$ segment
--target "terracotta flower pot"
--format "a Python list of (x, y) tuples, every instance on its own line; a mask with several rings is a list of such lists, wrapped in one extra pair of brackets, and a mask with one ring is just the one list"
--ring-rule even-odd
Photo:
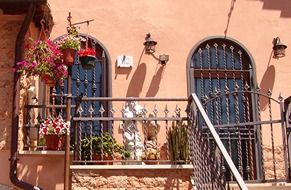
[(68, 48), (66, 49), (64, 49), (62, 50), (63, 58), (64, 63), (68, 66), (72, 66), (74, 64), (76, 52), (78, 52), (74, 49)]
[(44, 83), (50, 87), (54, 87), (56, 83), (56, 81), (54, 80), (47, 80), (43, 81), (46, 82)]
[(61, 146), (62, 140), (61, 142), (62, 138), (62, 137), (58, 135), (50, 134), (52, 135), (44, 135), (44, 137), (46, 141), (46, 150), (59, 150), (59, 149)]
[[(103, 161), (107, 161), (105, 162), (98, 162), (95, 164), (102, 165), (113, 165), (113, 164), (112, 160), (111, 162), (109, 161), (114, 159), (113, 158), (112, 156), (103, 156)], [(101, 155), (99, 154), (93, 154), (92, 156), (92, 160), (101, 161)]]
[(89, 56), (80, 56), (79, 59), (81, 63), (83, 69), (89, 70), (94, 68), (96, 63), (96, 57), (94, 56), (87, 55)]

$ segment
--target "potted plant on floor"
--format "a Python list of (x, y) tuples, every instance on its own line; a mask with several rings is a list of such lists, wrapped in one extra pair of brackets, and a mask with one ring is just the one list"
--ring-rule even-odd
[(67, 29), (68, 34), (62, 37), (58, 40), (55, 42), (62, 53), (62, 57), (63, 61), (67, 66), (71, 66), (74, 64), (76, 53), (80, 48), (81, 42), (84, 39), (78, 36), (78, 32), (75, 26), (72, 26)]
[(56, 81), (61, 80), (67, 77), (68, 73), (67, 68), (61, 61), (61, 53), (57, 47), (52, 41), (48, 40), (40, 40), (34, 41), (33, 39), (29, 39), (29, 43), (25, 46), (25, 54), (24, 59), (20, 62), (16, 63), (15, 71), (19, 73), (24, 74), (28, 77), (31, 76), (39, 76), (45, 83), (50, 85), (56, 83)]
[[(106, 161), (108, 162), (98, 162), (101, 164), (111, 164), (114, 163), (109, 161), (115, 159), (117, 160), (124, 159), (130, 155), (129, 152), (125, 151), (124, 147), (123, 146), (118, 144), (114, 137), (113, 137), (108, 133), (104, 133), (100, 136), (96, 136), (84, 138), (81, 142), (81, 146), (82, 158), (85, 160), (94, 160), (101, 161), (99, 160)], [(92, 154), (91, 159), (90, 156), (91, 152)]]
[(146, 147), (143, 157), (142, 155), (142, 160), (145, 161), (146, 164), (158, 164), (157, 160), (161, 159), (160, 158), (160, 153), (159, 148), (158, 148), (156, 143), (154, 141), (148, 140), (146, 143)]
[(189, 148), (187, 130), (187, 125), (181, 122), (181, 121), (177, 121), (172, 123), (172, 127), (169, 131), (168, 136), (168, 140), (170, 153), (171, 159), (174, 163), (182, 164), (187, 162), (189, 159)]
[(45, 119), (40, 122), (39, 133), (45, 140), (46, 146), (46, 150), (57, 150), (61, 149), (64, 136), (69, 129), (70, 126), (69, 123), (65, 122), (61, 117), (53, 117), (49, 116), (49, 117)]

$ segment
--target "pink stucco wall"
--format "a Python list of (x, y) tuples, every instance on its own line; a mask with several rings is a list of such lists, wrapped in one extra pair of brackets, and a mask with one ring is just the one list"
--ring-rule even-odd
[[(279, 36), (286, 45), (291, 44), (291, 39), (288, 32), (291, 28), (291, 15), (288, 10), (290, 2), (286, 1), (282, 2), (262, 0), (227, 1), (215, 0), (205, 0), (201, 1), (195, 0), (168, 1), (164, 0), (158, 1), (153, 0), (143, 1), (134, 1), (130, 0), (118, 1), (113, 0), (103, 1), (98, 0), (68, 1), (64, 2), (60, 1), (49, 0), (55, 23), (51, 36), (54, 38), (64, 33), (67, 25), (66, 19), (69, 11), (72, 13), (73, 23), (90, 19), (96, 19), (90, 23), (89, 34), (95, 37), (103, 43), (108, 50), (112, 61), (113, 96), (126, 96), (129, 91), (136, 90), (135, 94), (142, 96), (148, 95), (162, 97), (187, 96), (186, 65), (187, 58), (192, 47), (206, 37), (219, 35), (234, 38), (244, 45), (253, 56), (257, 73), (257, 81), (262, 87), (271, 86), (276, 96), (281, 92), (283, 96), (289, 96), (291, 91), (291, 85), (286, 85), (281, 81), (288, 81), (289, 73), (289, 67), (288, 60), (290, 56), (290, 48), (287, 48), (286, 57), (278, 60), (270, 59), (273, 38)], [(141, 56), (145, 34), (150, 31), (153, 37), (158, 43), (156, 52), (170, 54), (170, 61), (163, 70), (159, 70), (160, 66), (154, 59), (146, 55)], [(134, 56), (134, 67), (130, 69), (117, 69), (115, 65), (116, 57), (123, 54)], [(270, 77), (264, 76), (269, 66), (274, 66), (275, 70)], [(133, 78), (139, 65), (143, 68), (138, 77)], [(87, 29), (86, 25), (82, 25), (79, 32), (86, 33)], [(151, 86), (152, 80), (155, 80), (155, 85)]]
[[(193, 46), (203, 39), (210, 36), (225, 36), (230, 37), (238, 41), (246, 47), (254, 58), (257, 78), (257, 82), (264, 91), (271, 88), (277, 97), (280, 91), (283, 97), (291, 96), (291, 85), (289, 81), (291, 70), (290, 65), (291, 49), (291, 1), (259, 0), (177, 0), (148, 0), (144, 1), (138, 0), (109, 0), (105, 1), (97, 0), (74, 0), (70, 1), (48, 0), (51, 8), (55, 24), (51, 34), (52, 39), (66, 33), (68, 11), (71, 12), (73, 23), (90, 19), (94, 19), (89, 28), (89, 34), (99, 40), (109, 52), (112, 65), (112, 88), (114, 97), (134, 96), (179, 97), (187, 97), (187, 88), (186, 69), (187, 59)], [(19, 169), (21, 178), (34, 184), (38, 184), (46, 189), (62, 189), (63, 166), (61, 158), (52, 156), (21, 156)], [(157, 54), (170, 54), (170, 61), (163, 69), (152, 57), (142, 54), (144, 38), (147, 32), (151, 32), (153, 38), (158, 42), (157, 48)], [(286, 51), (286, 57), (277, 60), (271, 58), (273, 38), (278, 36), (285, 44), (290, 46)], [(115, 65), (117, 55), (132, 55), (134, 60), (134, 66), (130, 69), (118, 69)], [(4, 163), (0, 176), (0, 183), (9, 184), (7, 160), (9, 152), (2, 150), (0, 159), (1, 167)], [(87, 33), (86, 25), (81, 25), (80, 33)]]

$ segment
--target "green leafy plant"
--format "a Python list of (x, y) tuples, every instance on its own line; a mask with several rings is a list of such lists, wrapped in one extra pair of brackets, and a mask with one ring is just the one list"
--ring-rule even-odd
[(65, 49), (71, 49), (78, 50), (80, 49), (81, 41), (85, 40), (83, 38), (78, 36), (78, 32), (75, 26), (70, 26), (72, 27), (68, 27), (67, 32), (68, 30), (68, 34), (63, 36), (63, 37), (56, 41), (56, 43), (58, 47), (60, 50)]
[(90, 158), (91, 148), (92, 146), (92, 155), (98, 155), (100, 156), (103, 152), (103, 158), (113, 158), (113, 154), (115, 157), (115, 153), (118, 153), (122, 160), (130, 156), (130, 153), (126, 151), (122, 145), (118, 144), (114, 137), (112, 137), (109, 133), (105, 133), (100, 136), (96, 136), (84, 138), (81, 142), (82, 154), (83, 159), (87, 160)]
[(187, 125), (181, 122), (182, 121), (172, 122), (172, 127), (169, 131), (168, 136), (169, 144), (169, 148), (172, 161), (176, 162), (177, 163), (183, 163), (189, 160), (189, 146), (187, 132)]

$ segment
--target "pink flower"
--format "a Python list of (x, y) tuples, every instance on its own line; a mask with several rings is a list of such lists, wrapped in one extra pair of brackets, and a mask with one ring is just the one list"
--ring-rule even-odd
[(55, 68), (57, 64), (55, 63), (59, 63), (61, 59), (61, 52), (55, 44), (50, 40), (39, 40), (35, 41), (31, 39), (30, 40), (25, 46), (25, 51), (24, 60), (17, 63), (14, 69), (17, 72), (26, 74), (28, 77), (31, 76), (37, 75), (43, 78), (44, 77), (48, 80), (61, 80), (67, 77), (67, 73), (62, 70), (56, 70)]

